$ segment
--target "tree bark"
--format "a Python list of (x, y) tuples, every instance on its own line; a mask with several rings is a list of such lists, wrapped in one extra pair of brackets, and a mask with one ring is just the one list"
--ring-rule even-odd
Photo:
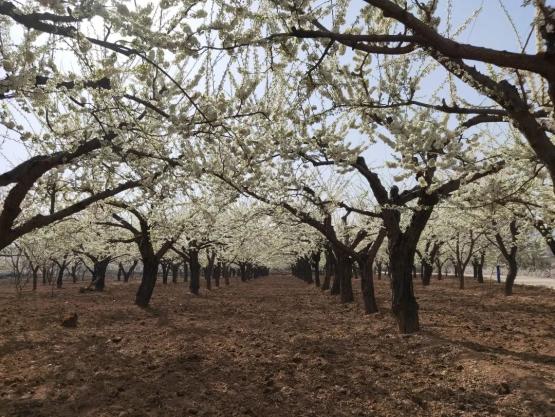
[(179, 264), (175, 262), (171, 264), (172, 270), (172, 283), (174, 283), (174, 284), (178, 282), (179, 270)]
[(247, 280), (247, 271), (246, 264), (242, 262), (240, 264), (239, 262), (240, 273), (240, 277), (241, 281), (246, 282)]
[(312, 258), (311, 258), (313, 270), (314, 270), (314, 280), (316, 287), (320, 288), (321, 287), (320, 276), (320, 268), (319, 270), (321, 256), (321, 252), (318, 250), (312, 254)]
[(361, 257), (358, 261), (360, 272), (361, 290), (366, 314), (370, 314), (378, 312), (378, 308), (375, 296), (373, 281), (373, 265), (371, 261), (368, 257)]
[(190, 283), (189, 287), (192, 294), (197, 295), (199, 294), (200, 284), (200, 269), (201, 269), (198, 257), (198, 250), (192, 248), (189, 252), (190, 276)]
[(512, 295), (513, 291), (513, 285), (518, 271), (517, 256), (517, 252), (518, 248), (516, 242), (517, 237), (519, 233), (516, 220), (512, 220), (509, 225), (511, 236), (510, 246), (507, 247), (499, 232), (495, 236), (499, 248), (503, 256), (507, 262), (509, 268), (505, 283), (505, 295), (508, 296)]
[(94, 284), (96, 291), (103, 291), (105, 287), (105, 281), (106, 271), (108, 266), (111, 261), (111, 258), (102, 259), (94, 264), (94, 273), (95, 277)]
[(40, 268), (41, 267), (37, 265), (37, 266), (32, 268), (32, 290), (35, 291), (36, 291), (38, 282), (38, 272)]
[(354, 301), (352, 286), (352, 281), (351, 272), (352, 262), (348, 256), (338, 253), (336, 253), (336, 258), (337, 262), (336, 267), (336, 278), (339, 282), (339, 287), (340, 299), (342, 303), (349, 303)]
[(224, 281), (224, 282), (227, 287), (230, 283), (230, 268), (228, 264), (226, 263), (224, 263), (222, 268)]
[(129, 269), (129, 270), (126, 271), (122, 264), (123, 278), (125, 283), (127, 283), (130, 279), (138, 263), (137, 259), (136, 261), (135, 259), (132, 264)]
[(481, 252), (480, 257), (477, 264), (477, 282), (480, 283), (484, 283), (483, 268), (485, 261), (485, 252)]
[(325, 273), (322, 288), (322, 290), (326, 290), (330, 289), (330, 284), (332, 276), (334, 272), (335, 257), (332, 251), (328, 246), (324, 252), (325, 260), (325, 264), (324, 269)]
[(504, 287), (505, 295), (509, 296), (513, 294), (513, 286), (517, 275), (518, 269), (518, 263), (517, 265), (516, 257), (512, 258), (508, 261), (508, 267), (509, 267), (505, 283), (505, 289)]
[(421, 279), (423, 286), (427, 286), (430, 285), (431, 279), (433, 272), (433, 266), (430, 262), (423, 260), (422, 267), (423, 272), (422, 275), (422, 279)]
[(437, 276), (437, 280), (442, 280), (443, 278), (443, 267), (445, 263), (445, 261), (442, 262), (439, 258), (436, 258)]
[(396, 319), (400, 332), (407, 334), (417, 332), (419, 328), (418, 304), (414, 295), (412, 276), (412, 269), (415, 252), (415, 248), (410, 247), (400, 239), (397, 242), (390, 240), (389, 248), (390, 252), (390, 267), (392, 276), (391, 280), (392, 294), (392, 311)]
[(166, 260), (165, 260), (160, 263), (162, 268), (162, 276), (163, 284), (166, 285), (167, 285), (168, 281), (168, 278), (170, 270), (170, 263)]
[(465, 283), (464, 268), (458, 263), (456, 266), (456, 274), (458, 278), (459, 282), (459, 289), (461, 289), (461, 290), (465, 288)]
[(334, 269), (334, 273), (332, 283), (330, 290), (330, 294), (333, 295), (339, 295), (340, 293), (340, 277), (337, 270), (337, 263)]
[(213, 273), (214, 283), (217, 288), (221, 287), (220, 286), (221, 269), (221, 262), (219, 262), (214, 265)]
[(55, 262), (58, 266), (58, 272), (56, 284), (57, 288), (62, 288), (63, 284), (63, 278), (67, 265), (67, 255), (65, 255), (62, 261), (62, 262), (55, 261)]
[(145, 258), (144, 256), (142, 260), (143, 264), (143, 271), (142, 276), (141, 283), (137, 292), (135, 302), (137, 305), (144, 308), (148, 306), (154, 290), (157, 278), (158, 269), (159, 265), (159, 260), (155, 256)]
[(184, 260), (183, 263), (183, 282), (188, 282), (188, 265), (186, 260)]

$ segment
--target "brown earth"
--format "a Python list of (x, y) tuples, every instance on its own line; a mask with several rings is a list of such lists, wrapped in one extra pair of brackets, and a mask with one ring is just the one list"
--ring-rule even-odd
[[(474, 285), (460, 292), (453, 281), (434, 282), (428, 289), (415, 284), (421, 308), (422, 333), (410, 336), (399, 336), (388, 311), (389, 289), (386, 281), (376, 281), (381, 313), (364, 317), (360, 305), (341, 305), (338, 300), (294, 278), (283, 276), (273, 276), (214, 290), (195, 297), (187, 293), (184, 284), (157, 285), (151, 308), (143, 310), (132, 305), (137, 282), (127, 284), (110, 282), (105, 293), (79, 293), (76, 285), (68, 284), (61, 290), (40, 289), (36, 295), (28, 291), (18, 296), (4, 284), (0, 296), (0, 416), (169, 416), (334, 416), (555, 416), (555, 290), (515, 286), (515, 296), (503, 297), (501, 288), (494, 284)], [(77, 328), (61, 327), (61, 321), (77, 311)]]

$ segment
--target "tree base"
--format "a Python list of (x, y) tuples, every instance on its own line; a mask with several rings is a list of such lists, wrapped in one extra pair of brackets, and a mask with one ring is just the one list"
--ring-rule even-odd
[(420, 330), (418, 309), (419, 309), (417, 302), (415, 300), (413, 301), (406, 304), (408, 305), (400, 306), (402, 305), (393, 306), (392, 310), (397, 322), (400, 333), (405, 334), (410, 334), (418, 332)]

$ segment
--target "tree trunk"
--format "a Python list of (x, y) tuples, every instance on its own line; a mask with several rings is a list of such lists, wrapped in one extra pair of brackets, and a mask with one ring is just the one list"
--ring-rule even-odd
[(459, 289), (461, 289), (461, 290), (465, 288), (465, 281), (464, 270), (460, 264), (458, 262), (455, 268), (455, 273), (459, 281)]
[(320, 277), (320, 273), (319, 266), (320, 265), (316, 264), (314, 266), (314, 280), (316, 287), (320, 288), (321, 286)]
[(207, 265), (205, 269), (204, 270), (204, 274), (206, 282), (206, 288), (211, 291), (212, 285), (212, 281), (214, 269), (214, 265), (216, 256), (215, 252), (208, 249), (206, 254), (207, 260)]
[(221, 271), (222, 269), (221, 264), (219, 261), (214, 267), (213, 273), (214, 281), (216, 287), (219, 288), (220, 284)]
[(337, 263), (334, 269), (334, 273), (332, 283), (330, 290), (330, 294), (333, 295), (339, 295), (340, 293), (340, 278), (337, 271)]
[(392, 311), (396, 319), (400, 332), (406, 334), (417, 332), (419, 328), (418, 304), (414, 295), (412, 276), (413, 268), (413, 262), (415, 254), (415, 248), (408, 247), (407, 244), (401, 241), (394, 242), (390, 241), (389, 246), (389, 255), (390, 259), (389, 263), (392, 276), (391, 280), (392, 294)]
[(439, 259), (436, 260), (437, 274), (437, 280), (442, 280), (442, 268), (443, 266)]
[(484, 283), (483, 268), (485, 261), (485, 254), (483, 251), (480, 255), (480, 259), (478, 260), (477, 267), (477, 279), (478, 283)]
[(200, 284), (200, 271), (201, 267), (198, 258), (198, 250), (189, 250), (190, 276), (190, 283), (189, 287), (192, 294), (197, 295), (199, 294)]
[(63, 284), (63, 277), (66, 269), (67, 263), (66, 265), (65, 259), (62, 263), (58, 263), (58, 266), (59, 270), (58, 271), (56, 284), (57, 288), (62, 288)]
[(170, 264), (166, 261), (165, 261), (161, 263), (162, 271), (162, 280), (164, 285), (167, 285), (170, 268)]
[(358, 259), (358, 263), (360, 271), (361, 290), (366, 314), (370, 314), (378, 312), (378, 309), (376, 301), (375, 296), (373, 281), (373, 263), (365, 256)]
[(342, 254), (336, 254), (336, 258), (337, 262), (336, 267), (336, 276), (339, 282), (340, 297), (341, 303), (348, 303), (354, 301), (352, 286), (352, 278), (351, 273), (352, 269), (352, 263), (350, 259), (346, 256)]
[(122, 267), (124, 282), (127, 283), (130, 279), (138, 263), (137, 259), (136, 261), (135, 259), (129, 269), (126, 272), (124, 267)]
[(188, 266), (186, 261), (183, 261), (183, 282), (188, 282)]
[(226, 286), (230, 284), (230, 270), (229, 265), (228, 265), (224, 263), (223, 268), (223, 274), (224, 282)]
[(105, 287), (105, 281), (106, 271), (111, 259), (104, 259), (94, 263), (94, 270), (95, 280), (94, 282), (96, 291), (103, 291)]
[(327, 247), (324, 253), (325, 259), (325, 264), (324, 269), (325, 273), (322, 288), (322, 290), (326, 290), (330, 289), (331, 278), (334, 272), (334, 267), (335, 259), (333, 253), (329, 247)]
[(174, 284), (178, 282), (179, 270), (179, 264), (177, 263), (172, 263), (171, 268), (172, 266), (172, 283), (174, 283)]
[(321, 253), (322, 252), (318, 251), (313, 254), (311, 259), (312, 263), (312, 266), (314, 270), (314, 280), (316, 287), (320, 288), (321, 287), (320, 276), (320, 268), (319, 270), (321, 255)]
[(505, 283), (505, 296), (509, 296), (513, 294), (513, 286), (517, 275), (518, 269), (518, 265), (516, 259), (516, 257), (513, 258), (509, 260), (508, 261), (508, 267), (509, 267)]
[(241, 281), (245, 282), (246, 280), (247, 282), (247, 273), (246, 264), (244, 263), (240, 263), (239, 265), (240, 269), (240, 273)]
[(53, 278), (55, 270), (55, 263), (53, 262), (50, 266), (47, 271), (47, 283), (50, 284), (52, 283)]
[(158, 260), (155, 256), (151, 256), (153, 257), (142, 258), (143, 268), (141, 283), (137, 292), (135, 302), (139, 306), (144, 308), (148, 306), (153, 293), (154, 288), (156, 283), (159, 264)]
[(40, 267), (38, 266), (34, 268), (32, 268), (32, 290), (35, 291), (36, 291), (38, 282), (38, 272)]
[(423, 286), (427, 286), (430, 285), (432, 275), (433, 271), (433, 265), (429, 262), (423, 259), (422, 264), (422, 275), (421, 279), (422, 283)]

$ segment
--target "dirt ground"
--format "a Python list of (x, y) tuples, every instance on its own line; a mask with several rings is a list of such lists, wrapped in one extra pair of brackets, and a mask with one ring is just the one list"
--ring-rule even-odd
[[(95, 416), (259, 416), (264, 417), (285, 416), (444, 416), (555, 416), (555, 290), (515, 286), (515, 295), (506, 299), (501, 288), (491, 282), (481, 287), (472, 283), (461, 292), (454, 282), (433, 282), (429, 289), (416, 284), (423, 330), (418, 335), (402, 336), (397, 333), (388, 308), (389, 292), (387, 281), (376, 281), (381, 313), (364, 317), (360, 305), (342, 305), (335, 298), (290, 276), (274, 276), (243, 283), (233, 281), (231, 286), (191, 297), (184, 284), (157, 285), (151, 308), (142, 310), (132, 305), (138, 282), (128, 284), (109, 282), (105, 293), (78, 293), (78, 285), (68, 284), (61, 290), (40, 289), (36, 295), (28, 291), (18, 297), (3, 283), (0, 290), (0, 416)], [(62, 318), (75, 311), (79, 315), (77, 328), (65, 328), (60, 325)]]

